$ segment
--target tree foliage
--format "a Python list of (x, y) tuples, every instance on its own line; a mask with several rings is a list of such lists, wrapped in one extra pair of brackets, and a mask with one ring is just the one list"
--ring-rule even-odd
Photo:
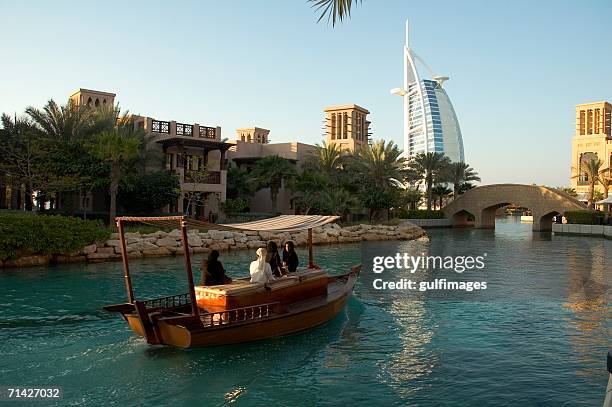
[(139, 174), (134, 177), (129, 185), (121, 186), (118, 198), (125, 210), (131, 213), (139, 213), (148, 214), (158, 212), (165, 206), (174, 203), (180, 196), (180, 184), (177, 176), (173, 173), (169, 171), (159, 171), (146, 174)]

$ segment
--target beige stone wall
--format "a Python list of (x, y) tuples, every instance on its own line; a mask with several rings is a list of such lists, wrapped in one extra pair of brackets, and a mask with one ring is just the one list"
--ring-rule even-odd
[[(212, 230), (207, 232), (189, 231), (188, 240), (192, 253), (205, 253), (213, 249), (222, 251), (229, 250), (250, 250), (254, 252), (257, 248), (265, 246), (272, 239), (278, 243), (280, 248), (289, 239), (297, 246), (307, 246), (307, 231), (281, 233), (246, 231), (240, 232)], [(352, 243), (361, 241), (408, 240), (426, 237), (424, 230), (408, 221), (394, 226), (364, 224), (342, 227), (336, 224), (330, 224), (313, 229), (313, 244), (324, 244)], [(58, 256), (27, 255), (15, 260), (0, 262), (0, 267), (25, 267), (50, 264), (48, 262), (64, 263), (105, 261), (110, 260), (119, 260), (121, 256), (120, 242), (117, 234), (113, 234), (110, 240), (87, 246), (77, 253)], [(126, 239), (128, 258), (134, 258), (180, 255), (184, 253), (179, 229), (168, 232), (160, 231), (146, 234), (136, 233), (126, 233)]]

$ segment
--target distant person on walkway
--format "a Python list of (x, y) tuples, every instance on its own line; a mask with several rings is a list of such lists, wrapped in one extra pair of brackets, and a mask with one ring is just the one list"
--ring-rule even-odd
[(270, 265), (266, 260), (267, 250), (264, 248), (260, 248), (256, 251), (257, 259), (250, 264), (250, 273), (251, 277), (250, 282), (253, 283), (267, 283), (275, 279), (271, 270)]
[(274, 241), (270, 241), (267, 245), (267, 252), (266, 261), (268, 262), (275, 277), (280, 277), (284, 274), (282, 268), (282, 264), (280, 256), (278, 252), (278, 247)]
[(286, 241), (283, 252), (283, 265), (289, 273), (293, 273), (296, 271), (299, 264), (299, 260), (296, 252), (295, 251), (294, 243), (291, 241)]
[(206, 286), (212, 286), (217, 285), (228, 284), (232, 282), (231, 278), (226, 276), (222, 263), (218, 260), (219, 256), (219, 252), (216, 250), (212, 250), (209, 254), (208, 258), (202, 261), (201, 269), (202, 273), (202, 284)]

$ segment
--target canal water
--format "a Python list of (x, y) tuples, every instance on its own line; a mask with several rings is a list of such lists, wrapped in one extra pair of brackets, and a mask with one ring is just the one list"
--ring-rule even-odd
[[(61, 386), (65, 397), (56, 405), (194, 405), (217, 406), (232, 404), (243, 406), (388, 405), (429, 406), (597, 406), (602, 404), (606, 385), (605, 354), (612, 347), (611, 328), (612, 240), (532, 234), (530, 225), (511, 218), (497, 220), (496, 230), (450, 229), (430, 230), (431, 242), (391, 242), (315, 247), (316, 262), (340, 274), (354, 264), (377, 253), (402, 253), (452, 256), (486, 254), (485, 268), (475, 277), (467, 272), (443, 277), (486, 280), (487, 290), (438, 295), (373, 289), (373, 279), (430, 278), (398, 268), (375, 275), (367, 263), (345, 312), (333, 321), (303, 333), (255, 343), (214, 348), (186, 350), (150, 347), (129, 331), (121, 318), (101, 311), (101, 306), (126, 300), (119, 263), (65, 265), (53, 267), (0, 271), (0, 386)], [(137, 299), (186, 291), (181, 259), (163, 258), (132, 262), (132, 270)], [(244, 276), (253, 253), (222, 253), (222, 260), (232, 276)]]

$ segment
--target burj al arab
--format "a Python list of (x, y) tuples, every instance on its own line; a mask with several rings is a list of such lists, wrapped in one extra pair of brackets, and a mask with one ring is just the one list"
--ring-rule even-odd
[[(390, 92), (403, 97), (404, 107), (403, 111), (404, 121), (404, 154), (408, 157), (421, 153), (436, 152), (443, 153), (454, 162), (464, 162), (464, 151), (461, 131), (454, 108), (443, 86), (448, 77), (435, 75), (425, 62), (418, 56), (410, 46), (408, 22), (406, 22), (405, 44), (403, 49), (404, 61), (404, 79), (403, 88), (394, 88)], [(417, 65), (417, 60), (429, 76), (429, 78), (421, 77)]]

